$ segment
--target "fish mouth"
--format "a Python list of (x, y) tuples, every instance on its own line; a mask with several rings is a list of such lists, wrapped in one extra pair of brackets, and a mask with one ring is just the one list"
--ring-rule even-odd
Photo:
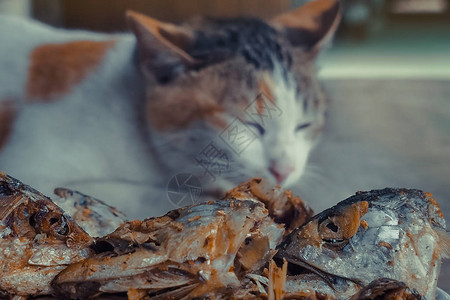
[(320, 278), (326, 283), (334, 290), (336, 290), (335, 286), (339, 280), (349, 281), (359, 286), (364, 286), (363, 282), (360, 280), (339, 275), (327, 272), (318, 267), (313, 264), (306, 261), (300, 258), (291, 256), (292, 255), (279, 253), (277, 256), (279, 258), (284, 258), (288, 263), (288, 275), (293, 275), (312, 274), (316, 275)]

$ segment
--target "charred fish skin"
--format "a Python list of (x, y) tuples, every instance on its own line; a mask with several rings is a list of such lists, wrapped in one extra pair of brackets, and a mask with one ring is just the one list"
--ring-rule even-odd
[(230, 200), (210, 201), (172, 211), (161, 217), (147, 219), (143, 221), (128, 221), (108, 236), (97, 240), (93, 247), (97, 254), (83, 261), (70, 265), (56, 277), (52, 284), (59, 296), (65, 298), (89, 298), (100, 294), (131, 293), (139, 292), (143, 298), (149, 296), (153, 299), (202, 297), (206, 295), (225, 295), (239, 288), (241, 279), (249, 272), (264, 265), (274, 255), (276, 246), (281, 242), (284, 232), (283, 226), (273, 222), (261, 201), (249, 200)]
[(9, 295), (23, 296), (34, 295), (47, 295), (53, 292), (50, 283), (57, 274), (69, 264), (83, 259), (89, 256), (92, 251), (88, 247), (94, 240), (85, 232), (68, 216), (48, 198), (30, 187), (3, 173), (0, 173), (0, 259), (2, 266), (0, 273), (0, 290)]
[(340, 284), (336, 283), (336, 289), (332, 288), (319, 278), (312, 275), (294, 277), (292, 275), (288, 280), (286, 290), (285, 299), (306, 299), (310, 300), (333, 299), (367, 300), (382, 299), (409, 300), (427, 300), (415, 290), (410, 288), (403, 282), (387, 278), (381, 278), (375, 280), (366, 286), (357, 288), (350, 282), (343, 282)]
[(374, 281), (362, 289), (349, 300), (361, 300), (384, 299), (409, 300), (427, 300), (415, 290), (410, 288), (403, 282), (387, 278), (381, 278)]
[(291, 233), (279, 246), (278, 258), (286, 258), (291, 264), (312, 270), (328, 281), (335, 276), (364, 286), (379, 278), (389, 278), (404, 282), (408, 286), (415, 289), (427, 299), (434, 299), (441, 258), (447, 256), (448, 237), (445, 231), (445, 221), (438, 205), (431, 195), (418, 190), (385, 188), (387, 189), (360, 192), (315, 216), (308, 222)]

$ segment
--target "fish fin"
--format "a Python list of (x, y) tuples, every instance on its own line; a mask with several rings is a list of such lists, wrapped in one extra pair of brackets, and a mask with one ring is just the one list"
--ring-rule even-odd
[(449, 232), (442, 230), (436, 230), (436, 232), (439, 238), (439, 244), (441, 252), (441, 257), (446, 259), (450, 258), (450, 232)]

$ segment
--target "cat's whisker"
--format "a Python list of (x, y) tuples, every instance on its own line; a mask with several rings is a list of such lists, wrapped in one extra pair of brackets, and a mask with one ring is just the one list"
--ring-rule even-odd
[(64, 182), (62, 186), (86, 185), (99, 184), (117, 184), (133, 186), (149, 186), (149, 183), (145, 181), (139, 181), (122, 178), (85, 178), (81, 180), (76, 180)]
[(313, 185), (317, 184), (320, 185), (326, 185), (330, 184), (330, 181), (325, 175), (320, 168), (313, 166), (307, 166), (304, 173), (302, 177), (302, 182), (306, 187), (309, 183)]
[(305, 172), (309, 172), (322, 173), (322, 174), (326, 171), (323, 168), (318, 165), (317, 165), (310, 163), (308, 164), (307, 164), (305, 168)]

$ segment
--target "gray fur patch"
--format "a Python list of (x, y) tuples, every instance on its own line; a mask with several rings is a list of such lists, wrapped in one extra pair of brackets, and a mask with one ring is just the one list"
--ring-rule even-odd
[(192, 47), (188, 51), (191, 56), (202, 62), (202, 65), (209, 65), (223, 61), (232, 57), (241, 56), (250, 64), (259, 70), (273, 70), (276, 63), (286, 71), (291, 69), (292, 63), (292, 57), (287, 46), (281, 38), (279, 33), (273, 28), (266, 23), (260, 20), (251, 18), (236, 18), (234, 19), (205, 19), (201, 27), (196, 29), (196, 40)]

